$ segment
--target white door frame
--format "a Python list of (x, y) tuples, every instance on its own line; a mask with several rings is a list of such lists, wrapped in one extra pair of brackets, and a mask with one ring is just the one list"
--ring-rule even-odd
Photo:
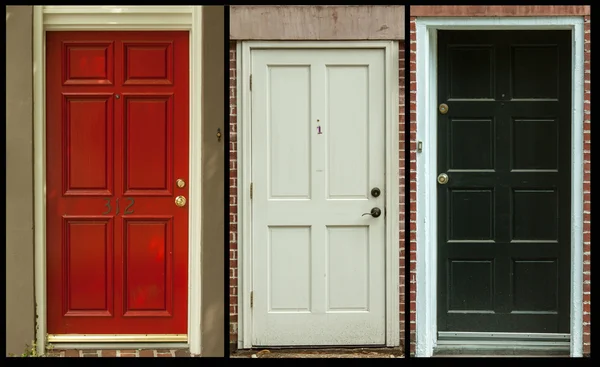
[(251, 95), (249, 83), (249, 76), (251, 72), (251, 51), (255, 49), (327, 49), (344, 48), (367, 49), (381, 49), (385, 51), (385, 67), (386, 125), (385, 129), (386, 181), (386, 268), (386, 346), (400, 346), (399, 307), (399, 149), (399, 125), (398, 121), (399, 107), (398, 42), (389, 41), (250, 41), (237, 43), (237, 94), (238, 128), (237, 132), (238, 186), (238, 331), (238, 349), (252, 348), (252, 314), (250, 306), (250, 293), (252, 289), (252, 208), (249, 193), (252, 174), (251, 119)]
[(583, 161), (584, 45), (583, 17), (474, 17), (470, 18), (456, 17), (428, 17), (416, 19), (416, 67), (417, 89), (416, 93), (417, 111), (417, 140), (423, 143), (423, 151), (417, 155), (417, 212), (416, 319), (416, 356), (430, 357), (437, 342), (437, 291), (436, 287), (437, 259), (437, 197), (436, 193), (437, 139), (437, 30), (443, 29), (452, 30), (466, 29), (473, 30), (487, 30), (510, 29), (537, 30), (568, 29), (572, 31), (572, 130), (571, 153), (571, 278), (570, 353), (574, 357), (582, 356), (583, 340), (583, 191)]
[[(187, 341), (191, 354), (201, 354), (201, 226), (197, 225), (201, 218), (201, 169), (201, 126), (202, 19), (202, 6), (34, 6), (33, 14), (34, 144), (34, 212), (36, 331), (36, 341), (38, 353), (45, 354), (47, 329), (46, 260), (46, 127), (45, 102), (46, 98), (45, 77), (46, 45), (46, 31), (130, 31), (185, 30), (190, 32), (189, 47), (190, 66), (189, 79), (190, 94), (189, 145), (189, 180), (191, 184), (189, 192), (189, 231), (188, 328)], [(104, 342), (100, 339), (90, 340), (82, 336), (80, 346), (94, 342)], [(123, 337), (122, 342), (130, 341)]]

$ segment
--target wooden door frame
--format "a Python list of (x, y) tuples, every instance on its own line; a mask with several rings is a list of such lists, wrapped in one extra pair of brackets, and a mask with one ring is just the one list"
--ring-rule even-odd
[(584, 38), (583, 17), (559, 17), (416, 17), (416, 66), (417, 140), (423, 144), (423, 151), (417, 154), (417, 202), (416, 235), (417, 241), (416, 288), (416, 356), (431, 357), (437, 344), (437, 219), (436, 171), (437, 137), (437, 30), (516, 30), (572, 30), (571, 54), (573, 68), (571, 89), (572, 97), (571, 186), (571, 233), (570, 354), (574, 357), (582, 357), (583, 343), (583, 152), (584, 64)]
[[(51, 31), (190, 31), (189, 50), (190, 65), (189, 78), (190, 97), (189, 140), (189, 180), (192, 184), (189, 191), (188, 326), (187, 336), (172, 339), (171, 341), (188, 345), (192, 354), (201, 354), (201, 226), (196, 224), (201, 221), (201, 169), (201, 133), (202, 123), (201, 116), (202, 100), (201, 95), (202, 77), (202, 6), (34, 6), (33, 15), (33, 48), (34, 148), (34, 229), (36, 325), (36, 341), (38, 353), (45, 354), (46, 342), (68, 342), (70, 347), (84, 347), (94, 343), (96, 347), (101, 346), (106, 342), (115, 342), (114, 338), (104, 340), (100, 338), (89, 339), (84, 336), (67, 340), (56, 339), (52, 341), (47, 340), (46, 249), (46, 124), (45, 106), (46, 96), (45, 54), (46, 32)], [(133, 341), (125, 335), (118, 342), (123, 343)], [(148, 338), (147, 342), (156, 341)]]
[(250, 304), (250, 294), (252, 288), (252, 214), (249, 193), (252, 174), (251, 119), (251, 93), (248, 80), (251, 72), (251, 51), (259, 49), (337, 49), (342, 48), (365, 49), (382, 49), (385, 53), (385, 121), (385, 138), (386, 206), (387, 210), (386, 221), (386, 248), (385, 252), (386, 272), (385, 282), (386, 308), (386, 345), (392, 347), (400, 345), (399, 304), (399, 209), (400, 202), (399, 187), (399, 126), (398, 122), (399, 106), (399, 43), (395, 41), (249, 41), (237, 43), (237, 55), (236, 68), (239, 76), (236, 81), (237, 85), (238, 117), (237, 143), (238, 175), (238, 302), (238, 349), (252, 348), (252, 314)]

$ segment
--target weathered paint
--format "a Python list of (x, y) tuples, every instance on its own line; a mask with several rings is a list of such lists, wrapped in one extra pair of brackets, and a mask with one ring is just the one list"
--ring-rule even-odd
[(403, 40), (405, 36), (405, 6), (301, 6), (230, 6), (230, 40)]
[(202, 206), (202, 240), (202, 297), (201, 333), (202, 357), (221, 357), (225, 355), (223, 326), (225, 309), (224, 298), (224, 254), (223, 250), (224, 236), (224, 159), (225, 139), (218, 140), (216, 136), (218, 128), (224, 135), (224, 88), (223, 81), (224, 47), (223, 38), (224, 8), (220, 6), (208, 6), (203, 8), (202, 87)]
[(33, 90), (32, 72), (34, 68), (32, 54), (32, 39), (33, 15), (32, 6), (6, 6), (6, 155), (6, 325), (6, 353), (22, 354), (26, 344), (31, 344), (34, 339), (35, 322), (34, 299), (33, 206)]

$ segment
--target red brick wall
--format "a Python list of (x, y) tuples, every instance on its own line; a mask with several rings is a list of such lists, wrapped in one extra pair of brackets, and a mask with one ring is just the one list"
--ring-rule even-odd
[(230, 42), (230, 69), (229, 73), (230, 77), (230, 145), (230, 186), (229, 190), (230, 200), (230, 221), (229, 225), (230, 231), (229, 239), (230, 253), (230, 304), (229, 308), (230, 320), (230, 351), (237, 349), (238, 311), (238, 241), (237, 218), (238, 214), (237, 209), (237, 133), (237, 99), (236, 101), (237, 88), (236, 83), (237, 79), (236, 62), (237, 59), (236, 42)]
[(591, 279), (590, 275), (591, 265), (591, 165), (591, 41), (591, 20), (589, 6), (411, 6), (410, 11), (410, 91), (410, 183), (410, 285), (410, 354), (414, 354), (416, 343), (415, 331), (416, 299), (415, 287), (416, 267), (416, 151), (416, 33), (415, 23), (417, 16), (478, 16), (549, 16), (572, 15), (583, 16), (585, 37), (584, 50), (584, 150), (584, 240), (583, 248), (584, 256), (583, 277), (584, 281), (583, 290), (584, 309), (583, 322), (583, 355), (591, 355)]
[(583, 351), (584, 355), (590, 355), (591, 351), (591, 296), (590, 292), (591, 286), (591, 182), (591, 16), (584, 16), (584, 128), (584, 224), (584, 244), (583, 248), (584, 254), (583, 277), (584, 281), (583, 288), (584, 293), (583, 298), (584, 303), (583, 310), (584, 310), (583, 321), (584, 328), (583, 333)]
[(415, 17), (410, 17), (409, 45), (409, 69), (410, 73), (409, 80), (409, 111), (410, 115), (409, 122), (409, 168), (410, 173), (409, 192), (410, 214), (409, 233), (409, 255), (410, 269), (409, 276), (410, 280), (409, 284), (409, 306), (410, 356), (414, 355), (416, 346), (416, 245), (416, 199), (417, 195), (416, 186), (416, 151), (417, 147), (416, 130), (417, 125), (416, 122), (416, 28)]
[(549, 6), (547, 5), (535, 6), (466, 6), (410, 6), (410, 12), (412, 17), (429, 16), (445, 17), (454, 16), (467, 16), (471, 17), (478, 16), (500, 16), (505, 17), (516, 16), (520, 17), (529, 16), (577, 16), (590, 15), (590, 6)]
[[(230, 347), (232, 351), (237, 348), (238, 326), (238, 253), (237, 240), (238, 236), (237, 215), (237, 128), (236, 80), (237, 76), (236, 63), (236, 42), (230, 42), (230, 225), (230, 327)], [(405, 258), (404, 237), (405, 233), (404, 218), (404, 191), (405, 187), (404, 178), (404, 164), (405, 120), (404, 116), (405, 104), (405, 89), (404, 82), (405, 68), (404, 43), (400, 41), (399, 50), (399, 119), (399, 150), (400, 156), (399, 169), (400, 201), (399, 205), (400, 237), (400, 259), (399, 263), (400, 271), (399, 304), (400, 316), (400, 345), (404, 347), (404, 325), (405, 309), (404, 305), (405, 291)]]
[(405, 188), (405, 169), (406, 165), (405, 160), (405, 99), (405, 69), (406, 65), (405, 48), (405, 43), (400, 41), (399, 46), (399, 138), (399, 194), (400, 198), (399, 207), (399, 241), (400, 245), (399, 268), (400, 283), (399, 290), (400, 332), (400, 344), (402, 349), (404, 349), (405, 341), (405, 297), (406, 271), (405, 266), (406, 262), (405, 257), (406, 252), (405, 245)]

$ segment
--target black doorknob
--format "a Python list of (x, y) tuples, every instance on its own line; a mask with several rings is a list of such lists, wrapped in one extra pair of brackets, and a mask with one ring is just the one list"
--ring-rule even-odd
[(371, 211), (370, 213), (365, 213), (361, 216), (370, 215), (375, 218), (379, 217), (381, 214), (381, 209), (374, 207)]
[(371, 190), (371, 194), (373, 197), (377, 197), (380, 196), (381, 192), (379, 188), (376, 187)]

